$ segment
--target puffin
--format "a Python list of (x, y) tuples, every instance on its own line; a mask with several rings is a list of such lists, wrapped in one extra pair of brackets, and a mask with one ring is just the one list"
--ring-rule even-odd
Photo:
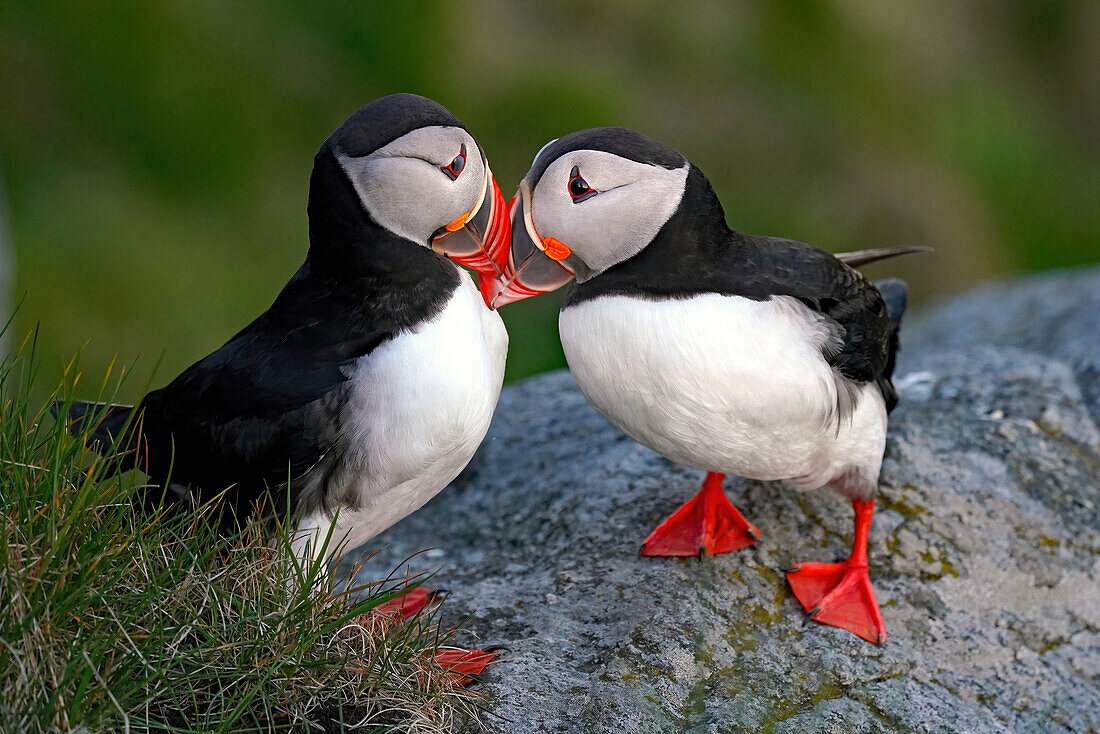
[(850, 557), (838, 563), (797, 562), (785, 572), (795, 596), (812, 619), (881, 644), (887, 635), (868, 571), (867, 546), (890, 412), (899, 399), (891, 380), (908, 287), (897, 279), (871, 284), (855, 266), (927, 247), (886, 248), (834, 255), (795, 240), (749, 235), (731, 228), (712, 186), (701, 170), (678, 151), (630, 129), (613, 127), (581, 130), (550, 142), (536, 155), (511, 207), (513, 243), (503, 278), (488, 286), (490, 303), (498, 306), (571, 284), (559, 313), (559, 333), (568, 366), (587, 401), (620, 431), (670, 460), (707, 472), (700, 491), (659, 525), (643, 543), (642, 555), (676, 557), (728, 552), (757, 543), (761, 533), (725, 496), (721, 485), (726, 474), (758, 480), (786, 480), (800, 492), (826, 487), (852, 501), (855, 535)]
[[(101, 453), (121, 454), (118, 468), (143, 470), (156, 488), (141, 500), (152, 506), (202, 503), (224, 492), (222, 522), (229, 527), (242, 523), (260, 500), (293, 518), (293, 550), (303, 560), (316, 560), (362, 544), (427, 503), (464, 469), (487, 432), (502, 387), (508, 339), (502, 320), (460, 264), (476, 269), (479, 280), (497, 281), (510, 247), (509, 211), (479, 144), (464, 124), (441, 104), (415, 94), (395, 94), (372, 101), (347, 118), (325, 141), (314, 158), (307, 205), (309, 245), (305, 260), (265, 311), (220, 347), (132, 406), (77, 401), (65, 406), (70, 429)], [(417, 587), (397, 607), (408, 617), (433, 599), (432, 595)]]

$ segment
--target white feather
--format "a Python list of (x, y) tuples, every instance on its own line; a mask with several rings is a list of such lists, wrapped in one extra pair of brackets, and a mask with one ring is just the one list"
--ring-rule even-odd
[(707, 293), (690, 299), (653, 301), (620, 296), (602, 297), (565, 308), (558, 319), (561, 339), (571, 371), (588, 401), (615, 426), (642, 444), (672, 460), (699, 469), (763, 480), (792, 479), (800, 489), (812, 489), (828, 484), (850, 496), (868, 497), (874, 492), (885, 443), (886, 414), (883, 396), (872, 383), (855, 386), (857, 405), (848, 418), (838, 410), (838, 390), (844, 383), (823, 358), (822, 348), (836, 341), (836, 333), (826, 320), (791, 297), (776, 297), (763, 301)]
[[(360, 545), (416, 510), (448, 485), (468, 463), (487, 432), (502, 386), (508, 337), (498, 313), (487, 309), (474, 283), (463, 273), (462, 282), (440, 315), (384, 344), (355, 363), (349, 399), (341, 417), (346, 445), (344, 469), (329, 488), (330, 496), (353, 500), (340, 510), (328, 549), (349, 549)], [(296, 548), (305, 555), (305, 543), (311, 543), (314, 555), (332, 522), (330, 513), (321, 508), (299, 522)]]

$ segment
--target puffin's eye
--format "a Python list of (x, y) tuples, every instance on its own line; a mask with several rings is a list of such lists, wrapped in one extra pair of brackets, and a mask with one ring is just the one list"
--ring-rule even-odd
[(466, 146), (462, 144), (458, 155), (448, 165), (440, 168), (452, 181), (457, 179), (464, 169), (466, 162)]
[(574, 166), (571, 171), (567, 186), (570, 195), (574, 203), (579, 203), (594, 196), (598, 193), (594, 188), (593, 190), (580, 174), (578, 166)]

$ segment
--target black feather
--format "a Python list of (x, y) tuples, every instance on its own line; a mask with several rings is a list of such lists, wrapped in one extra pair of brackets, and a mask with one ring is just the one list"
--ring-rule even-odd
[(898, 395), (891, 381), (896, 362), (896, 355), (900, 348), (900, 331), (901, 321), (907, 305), (908, 295), (908, 285), (897, 277), (876, 282), (875, 286), (882, 295), (890, 317), (890, 328), (888, 340), (888, 360), (883, 372), (878, 379), (878, 383), (886, 399), (887, 410), (891, 412), (898, 402)]
[[(68, 429), (74, 436), (86, 435), (87, 444), (101, 454), (111, 450), (116, 441), (120, 439), (133, 410), (133, 406), (92, 402), (78, 400), (69, 405), (66, 421)], [(51, 407), (51, 414), (57, 419), (65, 403), (61, 400), (57, 400)]]

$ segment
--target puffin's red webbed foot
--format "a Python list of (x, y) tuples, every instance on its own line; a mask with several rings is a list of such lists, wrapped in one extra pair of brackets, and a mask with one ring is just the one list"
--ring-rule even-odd
[(795, 564), (785, 574), (796, 597), (813, 620), (821, 623), (845, 629), (868, 641), (883, 644), (887, 637), (883, 620), (868, 573), (866, 546), (873, 508), (873, 502), (852, 501), (856, 514), (856, 536), (851, 557), (842, 563), (807, 563)]
[(423, 609), (433, 604), (443, 597), (444, 592), (433, 590), (423, 586), (419, 586), (378, 606), (374, 611), (386, 614), (400, 615), (404, 620), (413, 617)]
[(883, 644), (886, 639), (885, 627), (869, 577), (867, 566), (856, 566), (847, 561), (840, 563), (808, 563), (798, 564), (787, 572), (787, 578), (795, 595), (812, 619), (821, 623), (845, 629), (868, 641)]
[(641, 554), (647, 556), (681, 557), (730, 552), (756, 543), (759, 538), (759, 532), (726, 497), (721, 485), (724, 475), (710, 472), (704, 481), (702, 490), (657, 527), (645, 541)]
[(447, 670), (448, 678), (457, 685), (468, 685), (476, 681), (478, 676), (493, 659), (498, 651), (497, 649), (477, 650), (469, 650), (453, 648), (436, 651), (435, 661)]

